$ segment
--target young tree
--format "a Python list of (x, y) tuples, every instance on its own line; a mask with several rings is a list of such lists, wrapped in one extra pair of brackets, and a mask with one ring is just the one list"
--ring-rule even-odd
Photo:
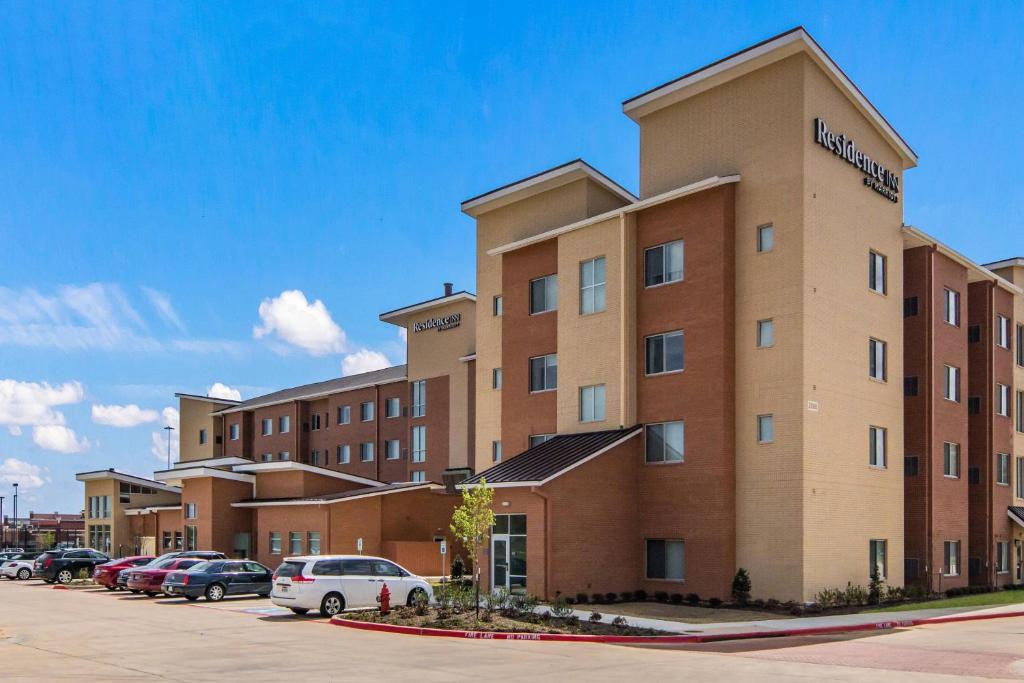
[(732, 583), (732, 594), (735, 601), (740, 605), (744, 605), (748, 602), (752, 588), (752, 584), (749, 573), (742, 567), (737, 570)]
[(465, 487), (462, 493), (463, 499), (461, 505), (454, 510), (450, 528), (455, 537), (461, 541), (466, 549), (473, 566), (477, 608), (476, 613), (479, 618), (480, 558), (496, 518), (491, 508), (493, 501), (493, 489), (488, 487), (485, 479), (481, 478), (479, 485)]

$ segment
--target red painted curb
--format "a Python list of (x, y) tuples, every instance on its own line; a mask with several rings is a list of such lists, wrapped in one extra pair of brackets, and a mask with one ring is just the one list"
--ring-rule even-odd
[(362, 630), (422, 636), (458, 638), (462, 639), (574, 642), (669, 644), (705, 643), (735, 640), (833, 634), (851, 632), (882, 630), (927, 625), (1018, 617), (1024, 617), (1024, 611), (979, 615), (958, 615), (906, 620), (889, 620), (860, 624), (813, 627), (772, 631), (756, 631), (732, 633), (655, 636), (633, 636), (495, 632), (467, 631), (397, 625), (358, 621), (335, 617), (329, 622), (333, 625)]
[(68, 590), (66, 586), (58, 584), (53, 586), (52, 585), (52, 589), (59, 590)]

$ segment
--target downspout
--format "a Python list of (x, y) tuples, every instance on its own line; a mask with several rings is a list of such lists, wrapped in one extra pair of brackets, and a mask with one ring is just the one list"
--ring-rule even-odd
[(989, 281), (989, 288), (986, 300), (986, 323), (988, 331), (981, 337), (988, 340), (985, 351), (986, 380), (988, 396), (987, 401), (990, 407), (988, 414), (988, 425), (985, 432), (985, 459), (987, 474), (985, 492), (985, 544), (987, 561), (989, 568), (990, 586), (995, 586), (997, 581), (992, 534), (993, 530), (992, 509), (995, 482), (993, 462), (993, 434), (996, 426), (994, 398), (995, 381), (994, 376), (994, 347), (995, 339), (991, 337), (994, 327), (994, 301), (996, 285), (994, 281)]
[(375, 477), (375, 481), (380, 481), (380, 461), (383, 454), (380, 442), (380, 423), (379, 404), (380, 384), (375, 384), (374, 388), (375, 392), (374, 407), (375, 443), (374, 447)]
[[(934, 296), (933, 292), (936, 245), (932, 244), (929, 253), (928, 267), (926, 271), (926, 290), (928, 294), (926, 302), (928, 309), (927, 321), (928, 327), (925, 337), (925, 354), (926, 362), (924, 383), (928, 408), (925, 414), (925, 459), (926, 475), (925, 479), (926, 509), (925, 531), (926, 541), (926, 584), (930, 591), (935, 589), (932, 580), (933, 559), (935, 554), (933, 534), (933, 497), (934, 493), (932, 464), (934, 443), (933, 434), (935, 403), (933, 392), (934, 362), (934, 335), (935, 329)], [(941, 574), (939, 581), (941, 585)]]
[(531, 487), (531, 492), (540, 497), (543, 501), (544, 531), (545, 536), (544, 540), (545, 548), (545, 552), (543, 572), (545, 585), (545, 594), (543, 599), (551, 599), (550, 571), (549, 570), (551, 562), (551, 525), (549, 511), (549, 496), (541, 491), (536, 487)]

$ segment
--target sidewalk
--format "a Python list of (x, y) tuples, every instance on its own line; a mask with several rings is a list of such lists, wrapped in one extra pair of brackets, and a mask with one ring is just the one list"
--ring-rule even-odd
[[(690, 623), (622, 615), (631, 626), (655, 629), (669, 633), (684, 635), (720, 636), (742, 633), (746, 634), (783, 635), (790, 631), (814, 629), (838, 629), (842, 627), (858, 628), (873, 625), (888, 625), (892, 627), (919, 621), (944, 617), (968, 615), (973, 616), (1004, 613), (1017, 614), (1024, 612), (1024, 604), (1012, 604), (986, 608), (968, 607), (908, 610), (899, 612), (865, 613), (742, 622)], [(611, 623), (618, 615), (601, 610), (602, 623)], [(581, 620), (588, 620), (592, 610), (572, 610)]]

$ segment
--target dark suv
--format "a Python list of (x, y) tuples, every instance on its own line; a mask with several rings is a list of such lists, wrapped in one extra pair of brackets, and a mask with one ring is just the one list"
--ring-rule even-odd
[(108, 556), (95, 550), (78, 548), (65, 550), (51, 550), (40, 555), (35, 561), (33, 567), (33, 577), (41, 578), (47, 583), (57, 582), (63, 584), (69, 583), (84, 570), (87, 576), (91, 577), (97, 565), (110, 561)]

